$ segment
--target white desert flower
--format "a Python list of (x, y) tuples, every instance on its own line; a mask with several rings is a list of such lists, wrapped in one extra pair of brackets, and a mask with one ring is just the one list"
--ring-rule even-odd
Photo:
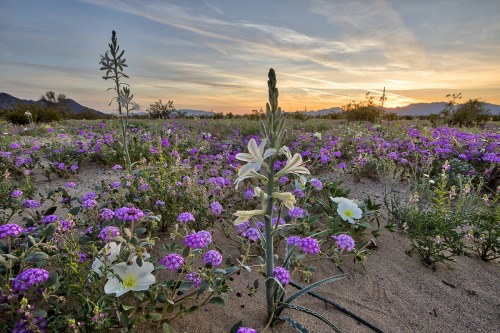
[(105, 285), (104, 290), (106, 294), (114, 294), (118, 297), (130, 291), (140, 291), (147, 290), (151, 284), (155, 283), (156, 280), (153, 274), (151, 274), (154, 269), (154, 265), (149, 262), (143, 262), (141, 267), (136, 263), (136, 257), (134, 257), (130, 266), (125, 262), (121, 262), (112, 266), (110, 269), (115, 274), (109, 276), (107, 283)]
[(344, 221), (348, 221), (351, 225), (355, 223), (354, 219), (360, 219), (362, 216), (362, 211), (358, 206), (357, 204), (350, 200), (345, 198), (342, 198), (345, 200), (340, 200), (340, 203), (338, 203), (337, 212)]
[(234, 222), (235, 226), (236, 225), (240, 224), (248, 220), (252, 217), (258, 215), (264, 215), (266, 211), (262, 210), (251, 210), (249, 211), (237, 211), (237, 212), (232, 215), (234, 215), (238, 217)]

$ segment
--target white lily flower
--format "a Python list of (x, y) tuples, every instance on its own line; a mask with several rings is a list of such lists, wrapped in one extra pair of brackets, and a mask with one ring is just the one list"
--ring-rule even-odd
[(248, 220), (252, 217), (258, 215), (264, 215), (265, 213), (265, 211), (261, 209), (261, 210), (240, 211), (238, 211), (232, 215), (238, 216), (238, 217), (233, 223), (236, 225), (240, 224)]
[(337, 212), (344, 221), (348, 221), (351, 225), (355, 223), (354, 219), (360, 219), (362, 216), (362, 211), (358, 206), (357, 204), (352, 201), (348, 199), (344, 198), (345, 200), (341, 201), (338, 205), (337, 210)]
[(119, 245), (115, 242), (111, 242), (106, 244), (104, 248), (98, 253), (101, 254), (100, 258), (96, 258), (93, 263), (91, 267), (93, 271), (97, 273), (99, 277), (103, 277), (103, 270), (107, 267), (111, 267), (118, 257), (120, 253), (121, 249), (121, 242)]
[(234, 187), (237, 189), (240, 182), (244, 180), (245, 179), (252, 178), (256, 178), (267, 182), (268, 178), (258, 173), (251, 164), (253, 163), (249, 163), (241, 167), (238, 171), (238, 177), (235, 181), (236, 186)]
[(310, 174), (309, 170), (301, 165), (303, 164), (302, 156), (298, 153), (292, 156), (290, 152), (287, 147), (284, 151), (287, 156), (287, 161), (285, 165), (280, 171), (276, 173), (275, 177), (278, 179), (282, 176), (286, 174), (291, 173), (299, 176), (302, 174)]
[(295, 209), (294, 208), (294, 205), (296, 202), (295, 196), (290, 192), (283, 192), (281, 193), (275, 192), (271, 195), (275, 198), (281, 200), (286, 207), (291, 210)]
[(263, 139), (259, 147), (256, 142), (252, 137), (248, 143), (248, 149), (249, 153), (239, 153), (234, 157), (237, 159), (244, 162), (248, 162), (249, 167), (253, 168), (255, 171), (259, 171), (265, 159), (275, 154), (276, 149), (272, 148), (268, 148), (268, 149), (264, 151), (267, 139)]
[(109, 268), (114, 272), (115, 275), (109, 276), (108, 280), (104, 287), (105, 294), (114, 294), (118, 297), (130, 291), (138, 291), (147, 290), (151, 284), (157, 282), (153, 274), (151, 274), (154, 269), (154, 265), (149, 262), (143, 262), (141, 268), (136, 261), (136, 257), (134, 257), (130, 266), (125, 262), (121, 262)]
[(319, 139), (320, 141), (322, 138), (322, 136), (320, 132), (315, 132), (313, 135), (313, 137), (315, 137)]

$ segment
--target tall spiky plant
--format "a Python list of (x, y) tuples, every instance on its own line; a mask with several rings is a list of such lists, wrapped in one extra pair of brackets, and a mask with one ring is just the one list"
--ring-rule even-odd
[[(241, 181), (252, 178), (263, 181), (267, 187), (265, 191), (256, 186), (253, 193), (260, 198), (261, 208), (249, 211), (237, 211), (234, 215), (239, 217), (233, 222), (238, 225), (255, 216), (263, 215), (265, 222), (265, 233), (261, 238), (265, 253), (265, 269), (266, 301), (268, 317), (268, 325), (273, 325), (280, 320), (284, 320), (301, 332), (308, 332), (301, 325), (290, 318), (281, 315), (282, 311), (288, 308), (305, 312), (312, 315), (325, 322), (336, 331), (339, 330), (326, 319), (312, 310), (292, 304), (294, 300), (322, 284), (342, 278), (342, 275), (324, 279), (313, 284), (285, 299), (285, 287), (275, 276), (275, 264), (274, 237), (278, 236), (279, 229), (272, 226), (273, 217), (276, 213), (273, 207), (277, 206), (277, 220), (279, 220), (283, 205), (290, 210), (294, 209), (295, 197), (291, 192), (277, 192), (278, 188), (277, 183), (279, 178), (290, 173), (297, 176), (304, 185), (306, 181), (304, 175), (311, 173), (303, 165), (302, 156), (298, 153), (292, 155), (288, 148), (283, 145), (286, 134), (284, 114), (278, 104), (278, 90), (276, 86), (277, 81), (275, 71), (271, 68), (268, 74), (269, 101), (266, 105), (266, 119), (259, 121), (260, 128), (264, 137), (259, 146), (253, 138), (248, 142), (248, 153), (240, 153), (236, 155), (237, 159), (247, 163), (238, 170), (238, 177), (235, 182), (237, 187)], [(281, 270), (290, 268), (290, 259), (294, 249), (287, 246), (286, 252), (283, 261), (284, 268), (276, 268)], [(279, 154), (285, 155), (287, 160), (285, 165), (277, 172), (274, 168), (274, 163)]]
[(120, 48), (117, 41), (116, 32), (112, 31), (111, 43), (108, 44), (109, 50), (104, 53), (101, 57), (100, 65), (103, 66), (99, 69), (107, 72), (103, 77), (104, 81), (110, 79), (114, 82), (114, 87), (108, 88), (108, 90), (114, 90), (118, 95), (111, 100), (110, 105), (115, 99), (118, 104), (118, 116), (121, 121), (122, 135), (122, 139), (128, 172), (131, 172), (131, 161), (128, 149), (127, 130), (129, 112), (133, 110), (139, 109), (138, 104), (132, 101), (133, 97), (131, 93), (129, 84), (122, 82), (122, 78), (129, 78), (123, 71), (124, 67), (128, 67), (126, 60), (123, 56), (125, 51), (123, 49), (120, 53)]

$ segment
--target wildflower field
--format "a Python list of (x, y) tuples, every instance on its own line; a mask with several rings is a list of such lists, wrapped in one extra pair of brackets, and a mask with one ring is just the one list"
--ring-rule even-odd
[[(127, 130), (131, 169), (127, 170), (118, 121), (70, 121), (21, 127), (1, 122), (0, 165), (0, 300), (0, 331), (7, 332), (107, 332), (111, 331), (206, 332), (287, 332), (291, 330), (318, 332), (343, 331), (355, 332), (384, 331), (426, 331), (421, 322), (432, 315), (389, 302), (386, 288), (366, 298), (345, 295), (345, 290), (363, 290), (376, 271), (378, 282), (403, 272), (380, 272), (372, 264), (372, 257), (380, 265), (383, 250), (415, 277), (422, 275), (453, 291), (461, 288), (459, 281), (449, 282), (455, 276), (454, 265), (475, 265), (477, 288), (465, 289), (487, 299), (448, 310), (458, 312), (453, 318), (441, 315), (435, 331), (469, 332), (468, 324), (498, 333), (500, 230), (499, 186), (500, 142), (499, 128), (481, 129), (433, 128), (426, 122), (350, 123), (328, 120), (287, 121), (280, 149), (272, 149), (257, 120), (170, 119), (166, 120), (129, 120)], [(340, 294), (346, 306), (355, 306), (358, 317), (369, 318), (367, 325), (346, 323), (346, 314), (304, 292), (296, 296), (306, 303), (292, 303), (291, 297), (301, 287), (316, 285), (326, 298), (335, 301)], [(380, 301), (379, 315), (361, 304), (375, 302)], [(271, 251), (273, 264), (270, 279), (265, 257)], [(273, 282), (270, 296), (263, 292)], [(397, 326), (406, 321), (414, 326)], [(270, 310), (266, 297), (273, 299)]]

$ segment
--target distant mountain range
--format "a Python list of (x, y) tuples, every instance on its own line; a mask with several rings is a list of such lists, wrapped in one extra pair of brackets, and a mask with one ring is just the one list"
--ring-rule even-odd
[(81, 105), (75, 101), (68, 98), (63, 100), (58, 103), (55, 103), (41, 99), (37, 101), (21, 99), (17, 98), (6, 93), (0, 92), (0, 111), (5, 110), (14, 109), (18, 107), (22, 104), (29, 106), (34, 104), (40, 107), (54, 107), (59, 110), (69, 112), (73, 114), (78, 114), (82, 113), (87, 112), (93, 113), (100, 116), (104, 116), (108, 114)]
[[(434, 102), (432, 103), (417, 103), (408, 105), (404, 107), (388, 108), (384, 108), (386, 112), (393, 112), (401, 116), (409, 115), (414, 116), (423, 116), (440, 113), (444, 108), (447, 102)], [(55, 103), (48, 102), (43, 100), (34, 101), (17, 98), (6, 93), (0, 92), (0, 111), (10, 109), (14, 109), (22, 103), (26, 105), (36, 104), (43, 107), (54, 106)], [(109, 115), (109, 114), (83, 106), (71, 99), (65, 99), (57, 104), (57, 108), (68, 111), (74, 114), (78, 114), (84, 112), (91, 112), (100, 115)], [(216, 112), (210, 111), (185, 109), (181, 109), (176, 111), (187, 116), (214, 116)], [(305, 112), (309, 116), (319, 116), (326, 115), (330, 113), (337, 113), (343, 110), (339, 107), (331, 107), (333, 108)], [(485, 106), (493, 115), (500, 114), (500, 105), (485, 103)], [(148, 114), (144, 111), (139, 111), (134, 114)]]
[[(433, 102), (431, 103), (418, 103), (410, 104), (406, 106), (402, 107), (388, 108), (383, 109), (388, 113), (395, 113), (400, 116), (404, 116), (408, 115), (413, 116), (425, 116), (433, 114), (439, 114), (445, 107), (447, 103), (445, 102)], [(334, 113), (341, 112), (343, 108), (336, 107), (315, 111), (310, 111), (306, 113), (309, 116), (319, 116), (326, 115), (330, 113)], [(500, 115), (500, 105), (493, 104), (489, 103), (485, 103), (485, 108), (490, 111), (491, 115)]]

